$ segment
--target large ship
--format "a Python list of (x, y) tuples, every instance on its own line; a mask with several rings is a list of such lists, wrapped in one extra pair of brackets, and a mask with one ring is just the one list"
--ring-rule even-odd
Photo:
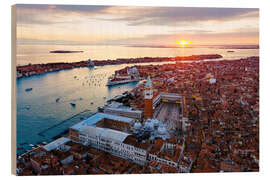
[(127, 70), (127, 74), (126, 76), (122, 75), (116, 74), (108, 78), (108, 81), (107, 86), (109, 86), (114, 85), (127, 83), (132, 82), (136, 82), (142, 80), (142, 78), (141, 78), (139, 73), (136, 67), (131, 67), (133, 68), (128, 68)]

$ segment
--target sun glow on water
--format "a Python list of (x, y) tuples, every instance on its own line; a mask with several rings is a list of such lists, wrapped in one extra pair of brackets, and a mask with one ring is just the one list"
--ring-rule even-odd
[(180, 47), (184, 47), (188, 45), (192, 44), (192, 42), (184, 40), (182, 40), (176, 43), (180, 45)]

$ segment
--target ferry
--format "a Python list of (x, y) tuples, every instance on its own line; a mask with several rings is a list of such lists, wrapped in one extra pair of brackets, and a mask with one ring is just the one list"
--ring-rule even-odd
[(110, 86), (119, 84), (123, 84), (131, 82), (137, 82), (141, 80), (139, 79), (133, 79), (119, 80), (114, 80), (113, 78), (109, 78), (107, 84), (107, 86)]
[(70, 103), (71, 106), (74, 107), (77, 105), (74, 103)]
[(41, 143), (44, 145), (46, 145), (48, 143), (45, 141)]
[(103, 112), (104, 111), (104, 107), (98, 107), (98, 112)]
[(24, 90), (27, 92), (32, 91), (33, 88), (28, 88)]
[(139, 72), (136, 67), (131, 67), (133, 68), (128, 68), (127, 70), (127, 74), (125, 76), (117, 74), (114, 75), (108, 78), (107, 86), (111, 86), (114, 85), (127, 83), (132, 82), (137, 82), (143, 79), (142, 77), (141, 79)]

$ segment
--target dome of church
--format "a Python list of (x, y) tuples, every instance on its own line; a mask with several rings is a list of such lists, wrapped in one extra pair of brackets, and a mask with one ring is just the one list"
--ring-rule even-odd
[(157, 127), (158, 127), (160, 122), (159, 121), (158, 119), (154, 119), (153, 122), (154, 126)]
[(151, 141), (155, 140), (155, 137), (154, 136), (150, 136), (149, 140)]
[(147, 79), (145, 86), (151, 88), (152, 88), (152, 82), (150, 76), (148, 76)]
[(137, 130), (141, 128), (142, 126), (140, 122), (138, 121), (137, 120), (134, 124), (134, 129)]
[(167, 131), (165, 127), (163, 125), (158, 128), (158, 133), (161, 135), (165, 135)]
[(136, 73), (137, 72), (137, 68), (136, 67), (132, 67), (134, 68), (131, 68), (131, 72)]
[(145, 122), (144, 126), (145, 130), (153, 131), (152, 130), (154, 129), (154, 125), (152, 121), (149, 119)]

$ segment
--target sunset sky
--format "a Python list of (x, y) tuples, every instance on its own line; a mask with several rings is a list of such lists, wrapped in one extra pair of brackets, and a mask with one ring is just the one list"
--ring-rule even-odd
[(94, 6), (62, 5), (17, 5), (17, 42), (20, 44), (63, 44), (72, 45), (74, 44), (91, 45), (176, 45), (181, 40), (186, 40), (196, 44), (259, 44), (259, 9), (235, 8), (198, 8), (176, 7), (152, 7), (120, 6)]

